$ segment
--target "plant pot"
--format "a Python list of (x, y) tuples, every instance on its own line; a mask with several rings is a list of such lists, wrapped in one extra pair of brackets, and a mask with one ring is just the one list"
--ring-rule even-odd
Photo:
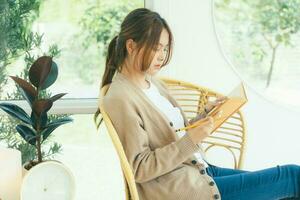
[(33, 167), (25, 173), (21, 187), (21, 200), (54, 200), (52, 199), (59, 200), (73, 200), (75, 196), (75, 179), (71, 171), (64, 165), (60, 162), (56, 161), (45, 161), (38, 164)]
[(36, 161), (29, 161), (25, 163), (22, 165), (22, 178), (24, 178), (24, 177), (31, 168), (38, 164), (38, 162)]

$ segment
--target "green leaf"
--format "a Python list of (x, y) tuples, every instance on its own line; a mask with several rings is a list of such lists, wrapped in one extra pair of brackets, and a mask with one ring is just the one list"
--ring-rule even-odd
[(16, 118), (27, 124), (32, 125), (32, 122), (29, 116), (23, 109), (16, 105), (9, 103), (0, 103), (0, 108), (8, 114), (15, 118)]
[(41, 86), (41, 89), (45, 89), (49, 87), (56, 81), (58, 74), (58, 69), (57, 65), (53, 60), (52, 62), (51, 69), (49, 74), (48, 75), (48, 76), (45, 81)]
[(54, 125), (60, 124), (58, 125), (60, 125), (74, 121), (73, 120), (73, 119), (69, 117), (63, 117), (65, 118), (61, 118), (53, 121), (46, 126), (48, 127)]
[(277, 34), (275, 37), (275, 40), (280, 43), (281, 41), (282, 43), (283, 39), (281, 35)]
[(32, 65), (29, 71), (29, 78), (31, 83), (36, 87), (40, 89), (41, 89), (47, 78), (51, 70), (52, 61), (52, 57), (47, 56), (43, 56), (39, 58), (32, 64)]
[(69, 117), (64, 117), (66, 118), (59, 119), (52, 122), (48, 124), (44, 130), (42, 131), (41, 135), (43, 135), (43, 141), (47, 139), (48, 136), (57, 128), (62, 125), (73, 121), (73, 119)]
[(48, 117), (47, 113), (42, 113), (40, 117), (40, 124), (41, 128), (45, 127), (47, 125)]
[(38, 125), (42, 128), (43, 128), (47, 125), (48, 117), (47, 113), (41, 113), (41, 115), (39, 118), (33, 111), (31, 114), (31, 121), (32, 121), (34, 125), (33, 125), (36, 130)]
[(36, 90), (31, 84), (20, 78), (12, 76), (10, 76), (17, 84), (22, 95), (27, 101), (31, 107), (33, 102), (37, 97), (38, 94)]
[(17, 124), (16, 129), (20, 135), (24, 138), (24, 140), (30, 144), (35, 146), (36, 144), (36, 136), (37, 138), (35, 131), (28, 127), (24, 125), (18, 125)]

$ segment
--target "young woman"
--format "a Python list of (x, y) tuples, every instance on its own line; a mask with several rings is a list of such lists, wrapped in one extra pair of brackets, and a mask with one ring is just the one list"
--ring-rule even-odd
[[(200, 143), (206, 137), (211, 133), (214, 119), (206, 117), (204, 125), (185, 131), (175, 132), (176, 129), (181, 128), (190, 124), (182, 110), (162, 82), (154, 76), (170, 61), (173, 43), (172, 33), (166, 21), (157, 13), (144, 8), (134, 10), (128, 14), (121, 25), (120, 33), (110, 42), (106, 62), (106, 67), (102, 82), (102, 87), (110, 83), (110, 87), (103, 100), (104, 106), (116, 129), (135, 177), (139, 195), (141, 200), (208, 200), (213, 199), (234, 200), (240, 199), (247, 200), (271, 200), (288, 198), (299, 199), (300, 185), (300, 167), (296, 165), (287, 165), (251, 172), (217, 167), (206, 162)], [(207, 112), (224, 99), (220, 98), (217, 102), (206, 105)], [(192, 121), (196, 121), (206, 115), (203, 114)]]

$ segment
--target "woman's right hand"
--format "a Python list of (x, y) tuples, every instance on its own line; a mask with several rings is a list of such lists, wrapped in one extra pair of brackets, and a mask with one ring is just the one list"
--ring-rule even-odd
[[(198, 126), (187, 130), (187, 133), (191, 138), (195, 145), (199, 143), (205, 138), (210, 135), (213, 130), (214, 126), (214, 121), (213, 117), (206, 117), (206, 119), (201, 119), (204, 120), (201, 124), (201, 125)], [(194, 122), (197, 123), (197, 122), (198, 121)]]

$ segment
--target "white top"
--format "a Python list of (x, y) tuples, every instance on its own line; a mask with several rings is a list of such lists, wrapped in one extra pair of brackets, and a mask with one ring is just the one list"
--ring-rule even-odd
[[(165, 115), (173, 124), (173, 128), (178, 129), (184, 127), (184, 119), (178, 107), (174, 107), (169, 100), (160, 94), (159, 91), (156, 86), (149, 81), (150, 85), (151, 86), (147, 89), (142, 89), (145, 94), (158, 109), (165, 114)], [(194, 155), (200, 163), (203, 163), (208, 168), (208, 164), (204, 161), (200, 152), (195, 152)], [(185, 135), (187, 131), (178, 131), (180, 132), (176, 132), (179, 138)]]

